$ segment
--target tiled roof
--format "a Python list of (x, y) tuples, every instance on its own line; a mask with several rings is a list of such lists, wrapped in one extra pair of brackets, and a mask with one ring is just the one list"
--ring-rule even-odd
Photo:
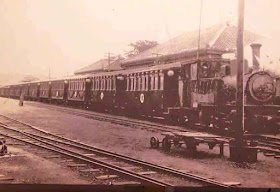
[[(198, 40), (198, 31), (192, 31), (190, 32), (186, 32), (181, 35), (169, 40), (169, 41), (165, 42), (147, 50), (133, 57), (127, 59), (123, 61), (123, 64), (127, 64), (151, 58), (155, 58), (157, 54), (164, 55), (168, 55), (177, 54), (183, 52), (189, 52), (197, 50)], [(220, 24), (201, 30), (200, 41), (200, 49), (211, 49), (221, 51), (230, 51), (235, 49), (236, 45), (236, 37), (237, 27), (227, 24)], [(259, 38), (260, 36), (256, 34), (246, 31), (244, 31), (244, 43), (247, 44), (251, 43)]]
[(121, 60), (122, 59), (119, 58), (112, 60), (111, 61), (109, 66), (108, 59), (101, 59), (98, 61), (94, 63), (84, 67), (74, 72), (74, 74), (78, 75), (79, 74), (83, 74), (95, 72), (100, 71), (108, 71), (121, 70), (122, 68), (120, 64)]
[(103, 70), (108, 66), (108, 60), (106, 59), (100, 59), (100, 60), (94, 63), (84, 67), (74, 72), (76, 74), (82, 74), (84, 73), (96, 71)]

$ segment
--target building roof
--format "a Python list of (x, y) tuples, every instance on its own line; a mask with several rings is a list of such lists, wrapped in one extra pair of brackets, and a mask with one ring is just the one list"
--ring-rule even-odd
[(100, 59), (100, 60), (82, 68), (74, 72), (74, 74), (82, 74), (96, 71), (100, 71), (105, 70), (105, 69), (108, 65), (108, 59)]
[(74, 72), (75, 75), (90, 73), (98, 72), (103, 71), (107, 71), (122, 70), (122, 68), (120, 64), (122, 59), (120, 58), (116, 58), (118, 59), (112, 59), (109, 66), (108, 59), (101, 59), (98, 61), (94, 63), (84, 67)]
[[(190, 52), (197, 51), (198, 43), (198, 31), (193, 31), (189, 32), (186, 32), (181, 35), (171, 39), (168, 41), (158, 45), (143, 52), (133, 57), (127, 59), (123, 61), (123, 65), (128, 65), (135, 62), (150, 59), (156, 58), (158, 53), (161, 56), (171, 55), (181, 53), (186, 53)], [(223, 23), (201, 30), (200, 41), (200, 50), (213, 50), (225, 52), (233, 52), (236, 47), (236, 39), (237, 27), (235, 26)], [(253, 42), (257, 40), (260, 36), (254, 33), (244, 30), (244, 44), (248, 44)]]

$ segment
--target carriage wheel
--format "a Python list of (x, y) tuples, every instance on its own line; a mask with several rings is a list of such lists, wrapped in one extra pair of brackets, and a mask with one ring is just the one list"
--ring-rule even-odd
[(171, 142), (168, 138), (164, 138), (162, 141), (162, 147), (164, 151), (169, 152), (171, 148)]
[(201, 126), (205, 128), (209, 128), (210, 122), (211, 124), (211, 119), (210, 114), (209, 114), (206, 112), (202, 110), (200, 110), (199, 113), (199, 122)]
[(156, 149), (160, 148), (159, 147), (159, 139), (156, 137), (151, 137), (150, 142), (151, 148)]
[(178, 141), (180, 140), (173, 140), (175, 148), (176, 147), (181, 147), (182, 144)]

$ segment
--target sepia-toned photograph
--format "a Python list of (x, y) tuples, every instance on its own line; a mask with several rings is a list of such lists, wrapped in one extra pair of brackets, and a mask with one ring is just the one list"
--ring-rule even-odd
[(280, 0), (102, 0), (0, 0), (0, 191), (146, 191), (217, 191), (251, 190), (276, 191), (280, 189), (280, 23)]

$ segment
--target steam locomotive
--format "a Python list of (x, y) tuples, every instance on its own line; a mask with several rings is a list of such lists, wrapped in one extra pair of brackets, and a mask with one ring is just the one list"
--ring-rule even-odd
[[(236, 61), (219, 57), (203, 57), (205, 58), (156, 65), (148, 67), (109, 72), (102, 72), (93, 74), (41, 81), (17, 84), (0, 87), (0, 96), (4, 97), (17, 98), (23, 93), (25, 100), (32, 100), (69, 105), (81, 106), (90, 110), (103, 111), (108, 111), (112, 113), (119, 113), (150, 118), (157, 117), (162, 117), (167, 121), (171, 123), (182, 124), (190, 127), (194, 127), (199, 124), (200, 126), (208, 129), (229, 130), (234, 130), (233, 124), (236, 114)], [(279, 78), (267, 71), (263, 71), (258, 69), (256, 60), (253, 60), (254, 66), (245, 70), (244, 79), (244, 91), (245, 131), (253, 132), (279, 132), (280, 88), (280, 78)], [(253, 55), (259, 55), (259, 45), (251, 45), (257, 48)]]

